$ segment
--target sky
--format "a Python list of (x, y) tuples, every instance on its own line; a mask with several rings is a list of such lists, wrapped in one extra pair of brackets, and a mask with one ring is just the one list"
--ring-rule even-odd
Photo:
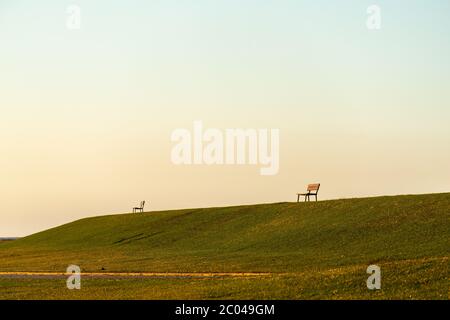
[[(395, 1), (203, 0), (105, 1), (0, 0), (0, 236), (23, 236), (88, 216), (130, 212), (142, 199), (147, 201), (146, 211), (288, 201), (295, 201), (297, 192), (305, 191), (307, 183), (321, 182), (320, 199), (328, 199), (450, 191), (450, 1)], [(180, 128), (192, 130), (194, 121), (201, 121), (205, 128), (279, 129), (279, 170), (276, 175), (263, 176), (256, 165), (175, 165), (171, 159), (171, 133)], [(367, 8), (375, 3), (381, 10), (380, 29), (372, 30), (367, 27)], [(80, 30), (67, 28), (69, 5), (80, 7)]]

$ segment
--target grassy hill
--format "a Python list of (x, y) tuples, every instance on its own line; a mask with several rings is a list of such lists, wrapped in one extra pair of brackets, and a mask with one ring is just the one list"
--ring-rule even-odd
[[(11, 242), (0, 243), (0, 271), (64, 271), (69, 264), (77, 264), (86, 272), (269, 272), (282, 278), (275, 283), (285, 283), (276, 291), (274, 279), (248, 281), (246, 285), (236, 279), (220, 282), (218, 291), (214, 291), (214, 283), (197, 295), (193, 292), (187, 297), (200, 298), (236, 298), (312, 298), (333, 297), (334, 291), (338, 293), (337, 297), (366, 297), (365, 279), (369, 276), (364, 272), (368, 265), (377, 263), (382, 269), (383, 278), (388, 290), (370, 294), (383, 298), (448, 298), (448, 262), (450, 243), (450, 193), (439, 194), (348, 199), (305, 203), (281, 203), (230, 207), (180, 210), (103, 216), (83, 219)], [(140, 297), (134, 282), (134, 297), (171, 298), (175, 296), (149, 295), (145, 287), (140, 288), (148, 294)], [(179, 284), (175, 281), (173, 286), (165, 286), (168, 293)], [(344, 294), (353, 286), (357, 291)], [(386, 282), (391, 276), (391, 287)], [(120, 297), (129, 297), (124, 292)], [(305, 292), (309, 285), (311, 292)]]

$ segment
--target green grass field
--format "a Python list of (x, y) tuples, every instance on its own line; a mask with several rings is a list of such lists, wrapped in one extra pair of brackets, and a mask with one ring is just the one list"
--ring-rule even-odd
[[(0, 299), (51, 298), (56, 299), (449, 299), (450, 193), (440, 194), (349, 199), (303, 203), (282, 203), (216, 208), (196, 209), (102, 216), (84, 219), (17, 240), (0, 243), (0, 272), (37, 271), (64, 272), (69, 264), (77, 264), (85, 272), (267, 272), (270, 276), (241, 278), (160, 278), (110, 279), (82, 278), (82, 290), (67, 290), (64, 279), (0, 277)], [(366, 267), (371, 264), (380, 265), (382, 274), (382, 290), (371, 291), (366, 288)]]

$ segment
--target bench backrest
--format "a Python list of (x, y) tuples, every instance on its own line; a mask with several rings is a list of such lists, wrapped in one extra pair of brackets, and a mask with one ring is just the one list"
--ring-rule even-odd
[(145, 204), (145, 201), (142, 201), (140, 207), (141, 208), (143, 209)]
[(318, 191), (320, 187), (320, 183), (316, 183), (318, 184), (309, 184), (307, 188), (307, 190), (308, 192), (313, 191), (319, 192)]

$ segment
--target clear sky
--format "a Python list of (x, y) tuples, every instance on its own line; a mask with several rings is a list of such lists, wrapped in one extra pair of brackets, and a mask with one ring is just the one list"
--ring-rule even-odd
[[(309, 182), (322, 183), (319, 199), (396, 194), (450, 192), (450, 1), (342, 1), (256, 0), (62, 1), (0, 0), (0, 236), (22, 236), (86, 216), (126, 212), (145, 198), (150, 210), (286, 201), (294, 201), (296, 192), (303, 191)], [(280, 130), (280, 170), (276, 176), (261, 176), (257, 167), (251, 165), (175, 166), (170, 159), (172, 131), (178, 128), (192, 128), (194, 120), (201, 120), (206, 128), (276, 128)], [(72, 4), (81, 7), (81, 30), (70, 30), (66, 27), (67, 7)], [(368, 30), (366, 8), (373, 3), (381, 7), (381, 30)]]

